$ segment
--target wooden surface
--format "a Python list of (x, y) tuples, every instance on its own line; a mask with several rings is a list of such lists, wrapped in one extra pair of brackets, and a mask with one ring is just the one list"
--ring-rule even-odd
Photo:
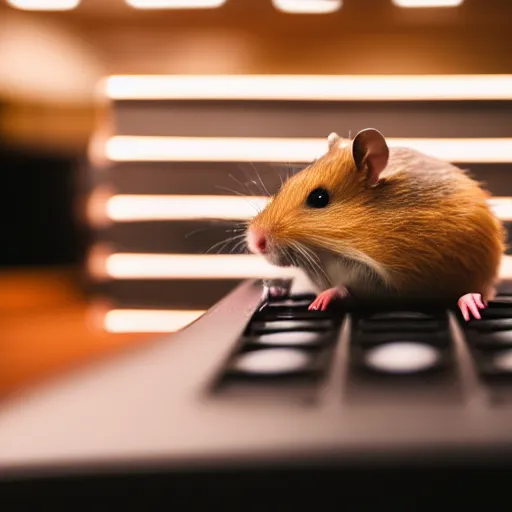
[(111, 334), (94, 327), (90, 322), (90, 305), (78, 286), (78, 280), (74, 271), (57, 269), (48, 271), (12, 271), (0, 273), (0, 399), (29, 386), (34, 386), (48, 378), (59, 375), (80, 365), (123, 349), (154, 339), (155, 335), (127, 334)]

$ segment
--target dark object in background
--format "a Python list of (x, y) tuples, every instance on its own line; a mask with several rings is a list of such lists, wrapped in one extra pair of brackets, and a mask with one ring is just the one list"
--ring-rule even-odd
[(77, 197), (76, 176), (77, 160), (71, 156), (62, 156), (38, 153), (28, 150), (9, 147), (0, 141), (0, 166), (2, 173), (1, 202), (5, 213), (1, 217), (2, 249), (0, 253), (0, 267), (19, 267), (72, 265), (80, 263), (84, 242), (77, 219), (75, 202)]

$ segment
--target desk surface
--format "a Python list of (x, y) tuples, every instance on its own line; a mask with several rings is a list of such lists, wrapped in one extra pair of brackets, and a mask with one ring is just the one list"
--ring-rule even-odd
[(0, 399), (22, 388), (36, 384), (40, 381), (97, 358), (145, 341), (155, 336), (139, 334), (114, 334), (95, 329), (90, 325), (88, 313), (90, 305), (82, 292), (74, 269), (27, 270), (3, 271), (0, 275)]

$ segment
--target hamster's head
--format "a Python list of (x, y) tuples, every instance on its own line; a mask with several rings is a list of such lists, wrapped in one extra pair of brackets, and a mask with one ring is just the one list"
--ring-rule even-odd
[(321, 251), (346, 255), (354, 251), (353, 237), (361, 227), (361, 223), (368, 222), (367, 206), (377, 185), (383, 182), (381, 174), (388, 162), (389, 150), (383, 135), (374, 128), (360, 131), (353, 140), (343, 140), (333, 132), (327, 139), (327, 152), (317, 160), (285, 182), (281, 188), (269, 201), (264, 209), (252, 219), (248, 226), (246, 240), (249, 251), (255, 254), (262, 254), (270, 263), (280, 266), (307, 266), (311, 259), (311, 253), (317, 254)]

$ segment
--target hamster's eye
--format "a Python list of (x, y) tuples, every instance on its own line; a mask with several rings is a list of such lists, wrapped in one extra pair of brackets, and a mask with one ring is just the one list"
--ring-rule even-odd
[(329, 194), (327, 190), (323, 188), (315, 188), (309, 195), (306, 201), (307, 206), (314, 208), (324, 208), (328, 205), (329, 201)]

